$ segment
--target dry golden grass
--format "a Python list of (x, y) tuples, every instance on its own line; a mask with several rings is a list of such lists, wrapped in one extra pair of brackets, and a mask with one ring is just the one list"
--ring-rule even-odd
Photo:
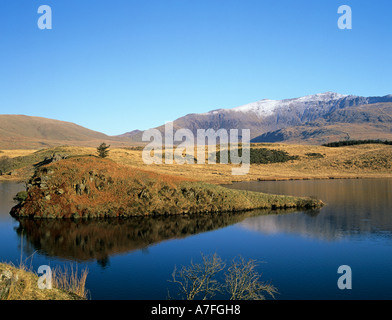
[[(52, 289), (38, 289), (38, 275), (28, 269), (26, 265), (14, 266), (7, 263), (0, 263), (0, 294), (1, 292), (0, 300), (82, 300), (87, 298), (87, 291), (85, 288), (85, 284), (87, 275), (87, 271), (83, 270), (80, 276), (72, 266), (71, 268), (62, 270), (57, 267), (52, 274)], [(10, 278), (10, 284), (5, 291), (7, 278)]]
[[(279, 144), (257, 144), (258, 147), (287, 151), (290, 155), (299, 156), (299, 160), (292, 160), (284, 163), (262, 164), (252, 164), (249, 173), (243, 176), (232, 176), (232, 165), (216, 164), (159, 164), (147, 165), (142, 162), (141, 151), (136, 151), (120, 149), (113, 149), (109, 156), (113, 160), (119, 163), (146, 169), (156, 172), (179, 176), (212, 183), (230, 183), (234, 181), (269, 180), (347, 178), (392, 177), (392, 147), (385, 145), (362, 145), (334, 148), (320, 146)], [(320, 153), (324, 158), (309, 157), (307, 153)]]
[[(308, 179), (353, 178), (367, 178), (392, 177), (392, 147), (378, 144), (372, 145), (362, 145), (334, 148), (310, 145), (299, 145), (267, 143), (255, 145), (258, 147), (281, 150), (300, 157), (298, 160), (289, 161), (285, 163), (263, 164), (252, 164), (249, 173), (243, 176), (232, 176), (232, 165), (216, 164), (158, 164), (146, 165), (142, 159), (142, 151), (123, 148), (111, 148), (108, 158), (120, 164), (154, 172), (178, 176), (189, 179), (213, 183), (230, 183), (234, 181), (269, 180)], [(62, 149), (71, 155), (96, 154), (96, 149), (88, 147), (63, 147)], [(29, 150), (5, 150), (6, 155), (11, 157), (32, 152)], [(0, 180), (19, 180), (24, 177), (22, 172), (20, 176), (0, 176)], [(308, 153), (317, 153), (322, 154), (324, 158), (313, 158), (306, 155)]]
[(79, 273), (78, 266), (69, 265), (71, 266), (65, 266), (64, 269), (57, 267), (52, 271), (53, 285), (56, 288), (66, 292), (70, 292), (84, 299), (87, 299), (89, 294), (86, 288), (86, 283), (88, 272), (88, 270), (86, 269), (81, 270), (80, 275)]
[(19, 150), (0, 150), (0, 156), (6, 156), (12, 158), (14, 158), (20, 156), (25, 156), (35, 152), (36, 150), (29, 150), (21, 149)]

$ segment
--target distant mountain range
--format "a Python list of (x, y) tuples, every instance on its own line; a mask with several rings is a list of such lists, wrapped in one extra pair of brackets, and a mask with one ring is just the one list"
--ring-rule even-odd
[[(174, 130), (182, 128), (190, 129), (196, 137), (197, 129), (250, 129), (252, 142), (275, 142), (309, 144), (320, 144), (339, 140), (362, 139), (385, 139), (392, 140), (392, 94), (381, 97), (365, 97), (350, 95), (344, 95), (332, 92), (326, 92), (298, 98), (281, 100), (262, 100), (230, 109), (217, 109), (206, 113), (190, 114), (174, 120)], [(36, 117), (31, 117), (19, 115), (0, 115), (0, 149), (21, 147), (34, 148), (64, 144), (75, 145), (95, 145), (99, 142), (104, 141), (110, 143), (114, 146), (128, 145), (142, 142), (143, 131), (136, 130), (117, 136), (108, 136), (98, 132), (87, 129), (72, 123)], [(164, 124), (156, 128), (164, 133)]]
[[(250, 129), (252, 142), (274, 142), (318, 144), (339, 140), (358, 139), (392, 139), (392, 95), (380, 97), (363, 97), (351, 95), (345, 95), (329, 92), (297, 98), (282, 100), (263, 100), (230, 109), (219, 109), (199, 114), (189, 114), (174, 121), (174, 129), (185, 128), (190, 129), (195, 136), (198, 129), (205, 129), (210, 128), (217, 130), (221, 128), (228, 129)], [(142, 131), (134, 131), (123, 135), (140, 141), (142, 135)], [(163, 132), (164, 126), (156, 128)]]

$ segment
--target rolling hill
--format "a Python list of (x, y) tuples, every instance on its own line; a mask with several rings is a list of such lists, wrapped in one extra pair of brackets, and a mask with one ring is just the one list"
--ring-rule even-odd
[(114, 146), (129, 145), (130, 139), (126, 137), (118, 137), (108, 136), (102, 133), (88, 129), (73, 123), (39, 117), (35, 117), (23, 115), (0, 115), (0, 149), (37, 149), (62, 145), (85, 146), (96, 146), (103, 142), (109, 143)]

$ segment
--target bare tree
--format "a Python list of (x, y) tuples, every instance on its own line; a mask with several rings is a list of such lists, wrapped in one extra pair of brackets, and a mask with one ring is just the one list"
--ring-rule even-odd
[(226, 266), (225, 262), (215, 253), (214, 255), (206, 256), (202, 254), (202, 261), (199, 265), (191, 262), (190, 266), (179, 269), (175, 267), (172, 275), (172, 280), (168, 280), (177, 285), (179, 289), (178, 296), (183, 299), (190, 300), (201, 299), (206, 300), (213, 297), (218, 293), (226, 294), (230, 300), (265, 300), (264, 294), (266, 293), (273, 297), (277, 290), (274, 286), (260, 281), (261, 276), (256, 269), (258, 265), (255, 260), (246, 260), (240, 256), (233, 259), (231, 264), (225, 273), (224, 282), (217, 279), (218, 275)]
[(183, 297), (187, 300), (201, 299), (205, 300), (214, 296), (218, 292), (222, 290), (222, 285), (215, 278), (216, 275), (225, 268), (225, 264), (219, 256), (216, 253), (211, 256), (206, 256), (202, 254), (202, 264), (196, 264), (191, 261), (191, 265), (188, 267), (183, 267), (179, 270), (177, 270), (176, 266), (172, 274), (172, 282), (179, 285), (179, 295)]
[(261, 275), (256, 270), (257, 264), (256, 260), (249, 259), (247, 262), (243, 257), (240, 256), (233, 259), (231, 264), (226, 274), (225, 289), (230, 296), (230, 300), (265, 300), (264, 292), (268, 294), (274, 298), (274, 294), (277, 293), (277, 289), (273, 285), (260, 282)]

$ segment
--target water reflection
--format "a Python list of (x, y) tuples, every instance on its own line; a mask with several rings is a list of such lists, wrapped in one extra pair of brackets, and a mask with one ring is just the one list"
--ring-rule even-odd
[(136, 217), (129, 219), (87, 220), (76, 221), (68, 220), (38, 220), (20, 219), (16, 231), (19, 236), (23, 236), (25, 254), (30, 255), (36, 251), (48, 256), (83, 261), (95, 260), (103, 266), (107, 266), (111, 255), (140, 250), (147, 253), (149, 246), (166, 240), (184, 238), (188, 236), (214, 230), (235, 224), (244, 229), (260, 232), (267, 235), (285, 233), (331, 241), (339, 240), (345, 237), (382, 236), (383, 239), (392, 239), (391, 199), (387, 194), (392, 186), (391, 179), (377, 180), (304, 181), (267, 182), (252, 182), (240, 183), (230, 186), (234, 188), (300, 196), (315, 196), (328, 204), (321, 209), (300, 212), (293, 210), (283, 210), (279, 211), (261, 210), (232, 214), (194, 215), (148, 217)]
[(320, 210), (318, 215), (314, 216), (299, 213), (286, 216), (253, 217), (241, 223), (243, 228), (268, 234), (287, 233), (327, 240), (338, 240), (344, 237), (351, 237), (372, 236), (376, 235), (392, 239), (392, 198), (390, 194), (392, 187), (392, 179), (365, 179), (361, 180), (341, 180), (307, 181), (253, 182), (238, 183), (228, 187), (233, 188), (280, 194), (289, 194), (297, 196), (313, 196), (323, 200), (327, 205)]
[[(227, 262), (238, 254), (268, 263), (262, 265), (263, 278), (269, 280), (278, 287), (280, 293), (277, 299), (391, 299), (392, 279), (390, 273), (392, 262), (392, 199), (391, 195), (392, 179), (376, 179), (372, 180), (287, 181), (236, 184), (230, 187), (244, 188), (255, 191), (302, 196), (316, 196), (328, 204), (320, 210), (305, 212), (278, 212), (258, 211), (232, 215), (211, 215), (141, 218), (122, 220), (70, 221), (42, 220), (15, 220), (9, 214), (12, 204), (12, 198), (23, 185), (0, 184), (0, 258), (18, 263), (22, 245), (27, 257), (39, 249), (34, 259), (35, 265), (69, 263), (63, 259), (83, 262), (98, 261), (99, 266), (88, 262), (89, 268), (88, 288), (95, 299), (166, 299), (168, 282), (174, 266), (188, 264), (190, 260), (200, 257), (200, 252), (218, 252)], [(355, 273), (355, 286), (353, 290), (339, 290), (336, 285), (337, 277), (337, 267), (344, 264), (350, 265)], [(157, 244), (172, 239), (182, 240)]]
[(349, 234), (357, 234), (360, 232), (365, 233), (370, 231), (368, 226), (364, 224), (364, 228), (359, 229), (354, 227), (349, 230), (343, 229), (338, 225), (340, 222), (325, 215), (319, 216), (316, 220), (314, 215), (305, 215), (301, 213), (297, 213), (284, 217), (277, 216), (261, 217), (252, 217), (240, 223), (239, 226), (245, 229), (259, 232), (270, 235), (277, 234), (284, 234), (282, 233), (299, 235), (305, 237), (315, 238), (332, 241), (340, 239)]
[(22, 183), (8, 182), (0, 182), (0, 222), (8, 220), (10, 215), (9, 214), (10, 210), (14, 205), (15, 207), (15, 201), (13, 201), (14, 196), (20, 191), (24, 190), (25, 188), (24, 184)]
[(24, 249), (27, 255), (31, 255), (35, 250), (45, 255), (81, 261), (96, 260), (104, 267), (108, 264), (111, 255), (138, 250), (146, 250), (149, 246), (165, 240), (181, 238), (200, 233), (214, 230), (238, 223), (250, 217), (285, 214), (294, 212), (294, 210), (258, 210), (240, 213), (226, 213), (216, 214), (149, 217), (137, 217), (126, 219), (82, 220), (78, 221), (68, 220), (43, 220), (19, 219), (19, 226), (15, 229), (19, 236), (23, 236), (25, 244)]

